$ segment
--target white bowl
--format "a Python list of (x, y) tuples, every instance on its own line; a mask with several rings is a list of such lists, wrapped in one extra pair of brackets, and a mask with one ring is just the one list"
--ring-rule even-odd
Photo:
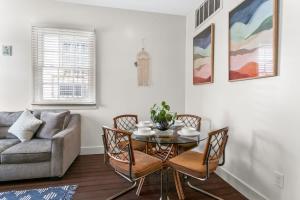
[(175, 120), (174, 126), (183, 126), (184, 124), (182, 120)]

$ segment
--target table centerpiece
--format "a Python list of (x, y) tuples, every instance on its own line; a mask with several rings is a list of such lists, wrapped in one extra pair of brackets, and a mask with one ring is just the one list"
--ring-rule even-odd
[(159, 130), (164, 131), (168, 130), (174, 123), (177, 115), (176, 111), (175, 113), (170, 111), (170, 106), (164, 101), (162, 101), (160, 105), (156, 104), (155, 104), (152, 106), (150, 111), (151, 117), (152, 122), (155, 124), (155, 128), (156, 128)]

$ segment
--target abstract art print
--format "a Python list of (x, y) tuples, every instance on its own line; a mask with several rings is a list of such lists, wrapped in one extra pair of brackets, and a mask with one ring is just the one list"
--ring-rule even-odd
[(213, 81), (214, 59), (214, 24), (210, 25), (210, 26), (200, 33), (195, 37), (194, 36), (193, 53), (193, 84), (196, 85), (201, 84), (212, 83)]
[(240, 5), (230, 12), (229, 19), (229, 80), (232, 81), (250, 79), (277, 76), (278, 38), (278, 0), (245, 0)]

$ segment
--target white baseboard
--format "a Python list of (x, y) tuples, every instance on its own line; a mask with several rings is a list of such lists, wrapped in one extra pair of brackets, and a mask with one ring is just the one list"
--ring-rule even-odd
[(81, 147), (81, 150), (80, 155), (86, 155), (99, 154), (103, 154), (104, 152), (104, 147), (102, 146), (93, 146), (89, 147)]
[(269, 200), (269, 199), (260, 193), (243, 181), (235, 176), (231, 173), (222, 167), (219, 167), (216, 173), (219, 176), (233, 187), (247, 198), (251, 200)]

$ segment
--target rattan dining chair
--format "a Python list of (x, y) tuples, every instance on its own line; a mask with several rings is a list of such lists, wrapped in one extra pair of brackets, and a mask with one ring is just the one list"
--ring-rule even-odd
[[(136, 124), (138, 124), (138, 116), (136, 115), (130, 114), (126, 114), (124, 115), (120, 115), (113, 118), (114, 126), (115, 129), (131, 132), (136, 128)], [(132, 145), (134, 150), (145, 151), (146, 145), (146, 143), (138, 141), (132, 140)], [(122, 145), (122, 143), (119, 144)]]
[[(185, 175), (201, 181), (205, 181), (209, 178), (210, 174), (216, 171), (217, 167), (225, 164), (225, 148), (227, 143), (228, 137), (228, 127), (209, 133), (209, 135), (204, 153), (195, 152), (193, 151), (188, 151), (181, 154), (180, 155), (169, 160), (168, 165), (174, 169), (174, 177), (176, 185), (177, 193), (180, 200), (185, 199), (181, 184), (179, 174), (180, 173)], [(194, 186), (187, 180), (187, 185), (191, 188), (215, 199), (221, 200), (223, 199)]]
[(190, 127), (194, 128), (198, 131), (200, 131), (201, 125), (201, 117), (195, 115), (187, 114), (178, 114), (176, 118), (177, 120), (181, 120), (184, 124), (186, 127)]
[[(112, 129), (107, 127), (103, 127), (103, 141), (105, 149), (105, 154), (108, 158), (109, 164), (114, 168), (115, 172), (133, 184), (130, 187), (116, 194), (111, 197), (107, 198), (107, 200), (115, 199), (134, 189), (136, 185), (137, 180), (145, 177), (157, 171), (161, 170), (162, 166), (162, 161), (145, 153), (139, 151), (133, 150), (132, 145), (131, 134), (128, 132), (116, 129)], [(124, 142), (127, 144), (120, 147), (119, 142)], [(138, 189), (139, 193), (141, 189), (142, 185), (140, 185)]]
[[(201, 117), (195, 115), (187, 114), (179, 114), (181, 115), (177, 115), (176, 119), (182, 121), (185, 127), (191, 127), (196, 129), (196, 131), (200, 131), (201, 125)], [(195, 143), (191, 144), (179, 145), (179, 149), (183, 151), (186, 151), (191, 149), (197, 146), (197, 143)]]

